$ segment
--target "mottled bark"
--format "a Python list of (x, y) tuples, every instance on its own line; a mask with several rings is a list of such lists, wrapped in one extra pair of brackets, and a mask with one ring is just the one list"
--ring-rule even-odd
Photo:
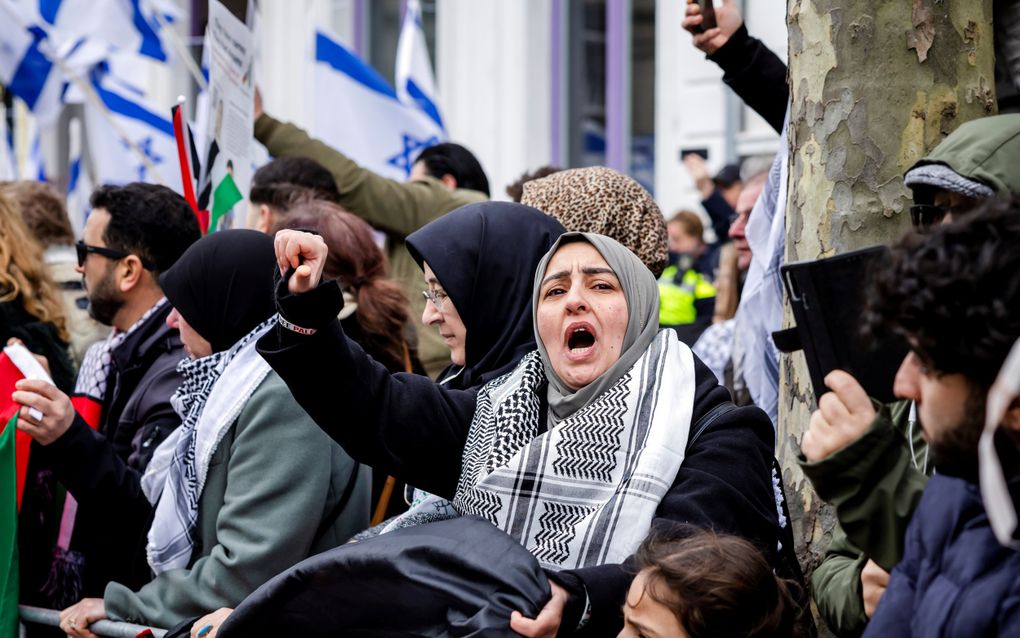
[[(909, 227), (909, 191), (902, 183), (902, 173), (962, 122), (995, 112), (992, 37), (992, 0), (788, 0), (789, 51), (792, 106), (789, 134), (791, 164), (787, 216), (786, 262), (824, 257), (896, 239)], [(810, 571), (826, 548), (835, 520), (819, 501), (796, 464), (800, 440), (815, 404), (802, 354), (782, 357), (777, 453), (783, 465), (801, 560)]]

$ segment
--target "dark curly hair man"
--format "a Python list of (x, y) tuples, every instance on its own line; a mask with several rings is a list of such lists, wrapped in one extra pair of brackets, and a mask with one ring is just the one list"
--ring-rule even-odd
[[(1020, 635), (1020, 608), (1015, 603), (1020, 590), (1020, 541), (1000, 545), (993, 533), (978, 482), (978, 443), (984, 422), (987, 393), (1012, 345), (1020, 336), (1020, 203), (988, 202), (953, 223), (933, 228), (929, 235), (908, 237), (893, 248), (890, 267), (877, 277), (867, 323), (873, 331), (892, 330), (905, 336), (912, 348), (898, 371), (894, 389), (899, 396), (913, 400), (937, 470), (926, 486), (906, 533), (903, 557), (892, 574), (864, 636), (912, 636), (922, 625), (927, 636)], [(1020, 500), (1020, 406), (1013, 405), (996, 432), (995, 443), (1013, 503)], [(919, 612), (926, 619), (918, 625), (916, 619)]]

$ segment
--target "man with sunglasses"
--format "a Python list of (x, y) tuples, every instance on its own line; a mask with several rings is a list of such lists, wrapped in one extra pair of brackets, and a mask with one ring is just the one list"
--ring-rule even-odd
[(973, 208), (984, 200), (994, 198), (1007, 199), (1020, 192), (1020, 120), (1020, 114), (1006, 114), (982, 118), (964, 123), (945, 139), (927, 156), (916, 163), (904, 176), (904, 184), (912, 190), (914, 204), (910, 210), (911, 220), (914, 226), (923, 232), (932, 226), (952, 219)]
[[(169, 399), (182, 382), (176, 366), (186, 356), (177, 330), (165, 325), (170, 309), (157, 280), (201, 234), (194, 212), (182, 197), (164, 186), (136, 183), (123, 186), (101, 186), (90, 196), (92, 209), (75, 250), (89, 303), (88, 312), (94, 319), (113, 328), (110, 337), (87, 350), (78, 376), (73, 400), (50, 384), (39, 381), (22, 381), (14, 399), (24, 406), (17, 426), (34, 438), (29, 483), (21, 511), (22, 602), (60, 609), (81, 597), (101, 595), (108, 580), (143, 584), (150, 578), (144, 555), (145, 529), (150, 513), (143, 499), (116, 501), (98, 494), (140, 495), (140, 477), (156, 448), (181, 422)], [(55, 498), (55, 479), (69, 492), (63, 504)], [(28, 408), (35, 408), (44, 416), (33, 419)]]

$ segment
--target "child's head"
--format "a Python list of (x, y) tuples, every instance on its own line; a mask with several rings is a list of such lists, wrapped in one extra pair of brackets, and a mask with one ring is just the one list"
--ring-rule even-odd
[(619, 637), (676, 638), (738, 637), (747, 638), (787, 637), (797, 635), (796, 622), (800, 612), (784, 581), (775, 575), (760, 551), (743, 539), (700, 531), (685, 539), (669, 541), (650, 539), (637, 552), (638, 573), (629, 590), (624, 607), (625, 625)]

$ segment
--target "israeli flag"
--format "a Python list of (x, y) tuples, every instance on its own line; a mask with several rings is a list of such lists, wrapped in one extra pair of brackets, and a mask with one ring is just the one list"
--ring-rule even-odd
[[(119, 83), (112, 76), (94, 72), (92, 76), (92, 85), (103, 107), (89, 102), (84, 106), (88, 153), (97, 183), (119, 185), (137, 181), (163, 184), (178, 192), (182, 192), (181, 178), (177, 163), (177, 151), (172, 122), (161, 114), (163, 110), (149, 105), (142, 95)], [(122, 134), (133, 142), (133, 146), (122, 138)]]
[(383, 176), (402, 181), (409, 176), (414, 160), (423, 149), (444, 140), (446, 136), (440, 124), (423, 110), (400, 101), (395, 90), (372, 68), (323, 30), (316, 28), (314, 40), (314, 74), (312, 135), (343, 153), (363, 167)]
[(109, 47), (135, 53), (162, 62), (169, 61), (168, 51), (161, 38), (161, 24), (168, 24), (180, 19), (180, 11), (173, 3), (166, 0), (39, 0), (39, 17), (51, 31), (52, 36), (62, 42), (75, 41), (85, 38), (103, 43)]
[(406, 104), (415, 105), (428, 115), (441, 130), (445, 129), (438, 105), (436, 85), (424, 31), (419, 0), (408, 0), (398, 43), (395, 74), (396, 87), (398, 98)]
[(50, 59), (46, 32), (33, 24), (32, 20), (11, 3), (5, 0), (0, 0), (0, 82), (13, 94), (23, 100), (31, 111), (44, 124), (52, 124), (59, 115), (65, 84), (61, 76)]

